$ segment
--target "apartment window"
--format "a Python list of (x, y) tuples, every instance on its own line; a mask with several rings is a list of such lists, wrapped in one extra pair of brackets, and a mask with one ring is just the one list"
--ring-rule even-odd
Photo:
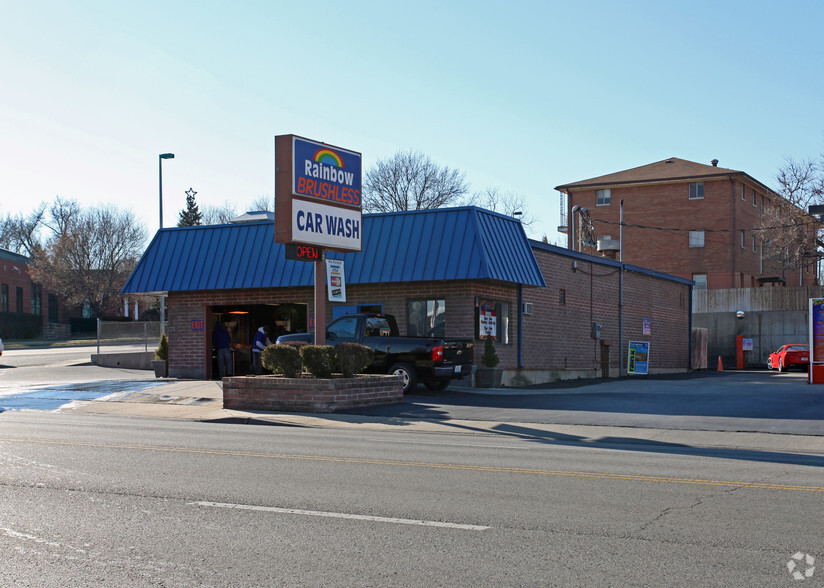
[(407, 329), (408, 336), (415, 337), (415, 336), (422, 337), (430, 336), (441, 337), (445, 337), (445, 300), (441, 299), (419, 299), (407, 301), (407, 316), (408, 320)]
[(745, 187), (742, 183), (741, 192), (741, 198), (742, 200), (746, 200), (745, 189)]
[(757, 205), (757, 197), (756, 192), (753, 188), (752, 193), (752, 204), (755, 208)]
[(2, 284), (1, 292), (0, 297), (0, 311), (5, 312), (9, 312), (9, 288), (8, 284)]
[(59, 312), (58, 301), (57, 297), (53, 294), (48, 294), (48, 318), (49, 322), (56, 323), (59, 319)]
[(599, 206), (605, 205), (609, 205), (611, 200), (611, 189), (601, 189), (596, 191), (596, 204)]
[(694, 290), (707, 290), (707, 274), (693, 274), (693, 280), (695, 283)]
[(689, 231), (689, 248), (699, 248), (704, 247), (704, 231)]
[(704, 182), (693, 182), (689, 184), (689, 199), (704, 199)]
[(559, 305), (565, 305), (566, 303), (566, 290), (564, 289), (559, 289)]
[(742, 249), (745, 248), (745, 231), (741, 230), (743, 231), (740, 231), (740, 244)]
[(42, 290), (41, 286), (36, 284), (32, 284), (31, 299), (31, 313), (37, 315), (42, 315)]
[(752, 235), (751, 239), (751, 243), (752, 251), (755, 252), (756, 252), (756, 242), (755, 235)]
[(24, 296), (22, 287), (16, 287), (16, 313), (23, 313), (23, 302)]

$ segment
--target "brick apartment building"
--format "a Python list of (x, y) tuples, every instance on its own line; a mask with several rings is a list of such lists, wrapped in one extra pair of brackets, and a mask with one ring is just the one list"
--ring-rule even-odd
[[(614, 376), (625, 368), (627, 341), (650, 342), (650, 373), (684, 372), (690, 368), (690, 281), (634, 266), (623, 266), (615, 261), (530, 240), (516, 219), (474, 207), (459, 208), (363, 215), (363, 250), (357, 253), (331, 254), (345, 263), (346, 303), (327, 303), (325, 320), (356, 311), (383, 312), (396, 316), (402, 335), (423, 335), (417, 316), (422, 308), (429, 325), (442, 325), (442, 336), (471, 338), (476, 342), (475, 364), (480, 364), (483, 346), (479, 329), (479, 308), (495, 308), (496, 344), (506, 385), (540, 383), (564, 378)], [(313, 263), (285, 260), (284, 246), (275, 242), (273, 221), (160, 229), (123, 289), (124, 294), (162, 294), (168, 296), (169, 376), (208, 379), (216, 376), (210, 332), (218, 319), (231, 331), (236, 374), (248, 370), (251, 340), (259, 326), (281, 327), (289, 333), (312, 330), (314, 319)]]
[[(695, 289), (749, 288), (774, 285), (805, 286), (817, 284), (817, 259), (814, 254), (804, 260), (803, 267), (787, 267), (770, 247), (769, 232), (764, 230), (767, 211), (782, 201), (782, 197), (744, 172), (719, 167), (716, 159), (709, 165), (674, 158), (634, 168), (555, 187), (562, 193), (562, 231), (568, 233), (568, 248), (582, 251), (615, 255), (619, 245), (621, 200), (624, 211), (622, 261), (695, 281)], [(814, 252), (815, 234), (811, 227), (809, 251)]]

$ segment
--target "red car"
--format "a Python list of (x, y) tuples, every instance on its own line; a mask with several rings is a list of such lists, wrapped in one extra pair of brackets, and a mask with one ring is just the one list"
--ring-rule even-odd
[(810, 362), (809, 355), (809, 345), (803, 344), (788, 344), (782, 346), (776, 351), (770, 354), (768, 359), (767, 366), (770, 370), (777, 368), (780, 373), (791, 367), (798, 367), (804, 370), (808, 370)]

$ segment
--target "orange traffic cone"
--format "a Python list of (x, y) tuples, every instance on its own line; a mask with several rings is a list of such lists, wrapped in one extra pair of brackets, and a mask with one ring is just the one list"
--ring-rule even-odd
[(722, 360), (720, 355), (718, 358), (718, 366), (717, 370), (720, 371), (724, 371)]

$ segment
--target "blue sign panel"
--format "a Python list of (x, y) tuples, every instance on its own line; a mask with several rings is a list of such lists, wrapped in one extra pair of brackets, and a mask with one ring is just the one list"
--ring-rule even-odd
[(361, 154), (293, 136), (293, 181), (292, 190), (294, 195), (316, 198), (331, 203), (361, 208), (362, 178)]
[(645, 375), (648, 374), (650, 345), (650, 342), (634, 341), (629, 341), (627, 374)]

